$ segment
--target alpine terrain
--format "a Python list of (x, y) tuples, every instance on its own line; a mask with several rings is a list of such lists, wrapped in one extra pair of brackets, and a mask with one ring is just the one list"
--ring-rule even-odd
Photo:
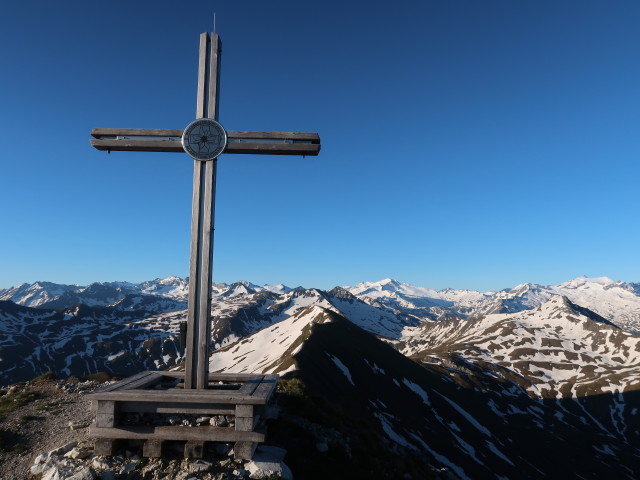
[[(334, 414), (332, 426), (318, 424), (312, 430), (319, 454), (354, 458), (355, 452), (387, 452), (404, 460), (396, 463), (399, 476), (423, 471), (445, 478), (461, 479), (508, 478), (640, 478), (640, 284), (617, 282), (610, 279), (581, 277), (555, 286), (525, 284), (497, 292), (427, 289), (389, 279), (326, 290), (255, 285), (245, 281), (214, 287), (211, 371), (280, 373), (286, 385), (296, 384), (301, 395)], [(50, 370), (60, 377), (103, 371), (124, 376), (145, 369), (178, 368), (183, 360), (179, 337), (180, 325), (186, 318), (187, 280), (171, 277), (137, 284), (120, 282), (75, 286), (41, 282), (0, 290), (0, 370), (3, 384), (27, 380)], [(290, 432), (284, 437), (276, 429), (273, 436), (290, 451), (287, 461), (300, 478), (322, 478), (322, 463), (296, 461), (295, 451), (305, 443)]]

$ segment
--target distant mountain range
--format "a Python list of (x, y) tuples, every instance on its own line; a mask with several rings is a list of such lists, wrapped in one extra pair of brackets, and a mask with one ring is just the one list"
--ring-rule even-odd
[[(311, 392), (377, 431), (392, 449), (423, 460), (446, 478), (640, 478), (640, 284), (617, 282), (610, 279), (581, 277), (556, 286), (525, 284), (497, 292), (427, 289), (388, 279), (328, 290), (253, 285), (248, 282), (214, 285), (211, 371), (273, 372), (301, 379)], [(178, 337), (180, 323), (186, 321), (187, 280), (174, 277), (140, 283), (97, 283), (84, 287), (38, 282), (0, 291), (0, 371), (3, 384), (24, 380), (50, 370), (59, 375), (80, 375), (102, 370), (127, 375), (145, 369), (165, 369), (178, 366), (183, 360)]]

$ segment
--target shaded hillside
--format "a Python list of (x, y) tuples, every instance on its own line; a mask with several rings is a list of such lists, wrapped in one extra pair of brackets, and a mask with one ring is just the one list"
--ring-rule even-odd
[[(424, 466), (445, 471), (453, 478), (552, 478), (581, 476), (585, 478), (636, 478), (640, 473), (640, 451), (636, 448), (639, 425), (637, 411), (623, 406), (618, 420), (619, 429), (612, 429), (597, 419), (607, 411), (611, 402), (618, 401), (631, 406), (638, 400), (637, 391), (577, 399), (551, 400), (533, 399), (525, 389), (527, 380), (506, 369), (501, 371), (455, 357), (448, 366), (421, 365), (405, 357), (390, 346), (333, 312), (316, 307), (305, 314), (309, 328), (299, 328), (304, 333), (297, 348), (284, 350), (280, 361), (288, 363), (287, 352), (292, 353), (296, 369), (287, 374), (301, 380), (311, 396), (318, 396), (331, 407), (364, 426), (363, 431), (374, 431), (392, 453), (406, 459), (410, 466), (419, 458)], [(262, 342), (269, 328), (252, 335), (244, 344), (237, 343), (236, 355), (242, 355)], [(365, 438), (349, 440), (355, 445), (361, 445)]]

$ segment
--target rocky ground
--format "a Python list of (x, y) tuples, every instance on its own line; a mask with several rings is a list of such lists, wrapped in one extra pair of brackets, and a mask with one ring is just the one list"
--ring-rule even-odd
[[(260, 455), (271, 457), (284, 457), (285, 451), (274, 447), (260, 447), (253, 462), (234, 461), (231, 445), (218, 445), (206, 452), (203, 460), (186, 460), (176, 451), (174, 456), (160, 459), (141, 458), (141, 448), (130, 447), (114, 457), (102, 457), (93, 454), (93, 443), (89, 438), (88, 431), (93, 419), (89, 401), (84, 398), (85, 394), (93, 391), (105, 383), (94, 380), (81, 381), (73, 378), (63, 381), (57, 381), (46, 377), (0, 389), (0, 480), (88, 480), (95, 479), (110, 480), (114, 479), (177, 480), (234, 480), (265, 477), (269, 472), (260, 471)], [(287, 477), (291, 474), (285, 471), (283, 476)], [(280, 478), (277, 474), (267, 478)]]

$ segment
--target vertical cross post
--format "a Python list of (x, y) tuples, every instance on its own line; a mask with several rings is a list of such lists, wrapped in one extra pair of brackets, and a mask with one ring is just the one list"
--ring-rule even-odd
[[(204, 389), (208, 386), (210, 334), (211, 330), (211, 307), (215, 196), (217, 159), (206, 161), (194, 160), (194, 169), (190, 258), (189, 291), (186, 348), (185, 389)], [(197, 108), (196, 118), (210, 118), (218, 121), (219, 74), (221, 43), (217, 34), (202, 33), (200, 37)]]

